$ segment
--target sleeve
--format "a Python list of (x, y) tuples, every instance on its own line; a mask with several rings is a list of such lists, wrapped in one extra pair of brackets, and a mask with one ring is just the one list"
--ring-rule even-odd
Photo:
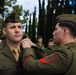
[(38, 59), (43, 57), (46, 56), (45, 50), (40, 49), (34, 46), (31, 48), (33, 48), (35, 52)]
[(68, 55), (64, 53), (59, 51), (60, 52), (53, 52), (53, 53), (49, 55), (44, 57), (37, 60), (36, 61), (33, 57), (33, 54), (31, 48), (27, 49), (25, 49), (24, 52), (22, 63), (23, 67), (25, 71), (32, 74), (32, 73), (39, 74), (43, 74), (41, 75), (45, 74), (43, 75), (47, 74), (45, 75), (52, 74), (58, 74), (56, 73), (60, 74), (65, 73), (67, 71), (68, 67)]

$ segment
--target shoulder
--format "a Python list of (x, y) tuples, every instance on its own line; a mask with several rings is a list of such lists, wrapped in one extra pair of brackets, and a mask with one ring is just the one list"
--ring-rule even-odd
[(0, 43), (0, 50), (3, 49), (3, 43)]
[(1, 44), (0, 42), (0, 50), (2, 50), (6, 49), (7, 45), (6, 42), (2, 42)]
[(55, 52), (59, 55), (57, 56), (62, 56), (62, 55), (66, 57), (71, 57), (72, 56), (72, 52), (75, 52), (76, 50), (76, 44), (74, 43), (70, 43), (60, 46), (58, 46), (57, 49), (54, 49), (54, 53)]
[(60, 49), (63, 49), (64, 51), (64, 49), (68, 50), (72, 49), (76, 49), (76, 43), (74, 42), (70, 42), (72, 43), (68, 43), (62, 46), (60, 46)]

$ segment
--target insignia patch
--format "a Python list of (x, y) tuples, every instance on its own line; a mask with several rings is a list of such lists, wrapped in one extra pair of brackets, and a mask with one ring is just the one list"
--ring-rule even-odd
[(50, 55), (40, 59), (40, 62), (44, 64), (46, 64), (54, 61), (55, 57), (56, 57), (56, 53), (54, 53)]

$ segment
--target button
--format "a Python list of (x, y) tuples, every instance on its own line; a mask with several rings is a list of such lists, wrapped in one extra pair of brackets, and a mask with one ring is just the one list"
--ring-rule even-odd
[(6, 69), (6, 66), (3, 66), (3, 69)]

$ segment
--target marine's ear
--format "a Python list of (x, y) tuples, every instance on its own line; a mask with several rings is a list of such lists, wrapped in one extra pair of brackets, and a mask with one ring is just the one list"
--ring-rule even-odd
[(5, 36), (6, 34), (6, 28), (2, 28), (2, 31)]

